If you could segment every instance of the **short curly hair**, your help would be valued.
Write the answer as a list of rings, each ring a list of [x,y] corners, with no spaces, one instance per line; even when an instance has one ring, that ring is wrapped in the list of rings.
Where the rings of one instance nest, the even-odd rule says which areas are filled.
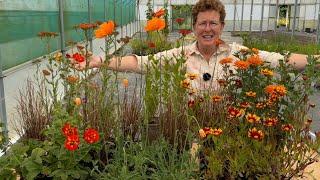
[[[224,20],[226,15],[225,8],[221,1],[219,0],[199,0],[195,5],[192,10],[193,24],[194,26],[197,20],[197,17],[200,12],[204,12],[209,10],[213,10],[217,11],[220,15],[220,22],[224,23]]]

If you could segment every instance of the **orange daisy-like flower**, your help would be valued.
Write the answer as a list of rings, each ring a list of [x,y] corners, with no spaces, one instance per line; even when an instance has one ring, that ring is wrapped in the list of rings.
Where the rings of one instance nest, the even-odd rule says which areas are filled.
[[[254,54],[258,54],[259,53],[259,49],[253,48],[251,49]]]
[[[278,123],[278,119],[276,118],[268,118],[264,120],[264,125],[270,127],[274,126]]]
[[[46,37],[49,38],[53,37],[51,38],[53,38],[59,35],[57,34],[59,33],[53,32],[40,32],[37,34],[41,39]]]
[[[235,62],[234,61],[234,66],[235,66],[239,69],[245,70],[248,69],[248,68],[250,64],[246,61],[239,60]]]
[[[78,97],[74,99],[74,102],[76,106],[77,106],[81,105],[82,101],[81,98]]]
[[[259,123],[260,121],[260,117],[255,114],[248,113],[246,116],[247,121],[250,123]]]
[[[254,66],[258,66],[263,64],[263,60],[257,55],[252,55],[254,56],[250,56],[247,60],[249,64]]]
[[[213,102],[220,102],[221,101],[223,97],[218,95],[212,95],[211,98]]]
[[[266,76],[273,76],[273,71],[270,70],[266,68],[264,69],[263,69],[259,72],[262,72],[260,73]]]
[[[165,11],[162,7],[161,9],[153,13],[153,17],[155,17],[159,18],[163,16],[165,13]]]
[[[248,102],[241,102],[240,105],[240,107],[245,108],[246,108],[250,107],[250,103]]]
[[[261,141],[264,137],[264,132],[263,134],[262,130],[258,130],[254,127],[255,128],[249,129],[248,133],[248,137],[249,137],[255,140]]]
[[[76,27],[81,29],[84,30],[88,30],[96,27],[97,25],[96,24],[88,23],[81,23],[77,26]]]
[[[188,92],[188,93],[190,96],[196,94],[197,93],[197,89],[191,88],[193,89],[189,89]]]
[[[113,21],[110,21],[102,23],[99,27],[95,32],[96,39],[97,38],[103,38],[110,35],[114,32],[115,27],[115,23]]]
[[[289,124],[285,124],[281,126],[283,127],[281,129],[286,132],[290,132],[293,128],[293,125]]]
[[[182,87],[187,89],[188,88],[190,87],[190,81],[187,79],[183,79],[185,80],[181,81],[181,85]]]
[[[256,105],[257,110],[258,109],[262,109],[266,107],[266,104],[262,102],[258,102]]]
[[[129,84],[129,80],[127,79],[123,79],[122,81],[122,85],[126,88],[127,88]]]
[[[156,17],[153,17],[151,20],[147,21],[147,25],[145,27],[145,31],[149,32],[152,31],[158,31],[164,29],[166,25],[164,20]]]
[[[210,129],[210,134],[214,135],[215,136],[220,136],[222,133],[223,132],[222,129],[218,128],[214,128],[216,129]]]
[[[243,112],[243,111],[233,107],[230,107],[228,110],[229,117],[232,118],[236,118],[241,116]]]
[[[71,84],[77,83],[76,82],[80,79],[76,76],[71,75],[67,76],[66,80]]]
[[[283,85],[269,85],[265,88],[265,92],[268,94],[274,94],[280,96],[284,96],[287,92],[286,86],[285,88]]]
[[[233,61],[233,59],[229,57],[225,58],[224,58],[218,62],[223,65],[226,64],[234,62]]]
[[[246,96],[251,97],[256,97],[256,92],[250,91],[248,92],[246,92]]]
[[[189,80],[193,80],[196,79],[198,76],[198,74],[194,73],[187,73],[186,72],[185,77],[191,79]]]

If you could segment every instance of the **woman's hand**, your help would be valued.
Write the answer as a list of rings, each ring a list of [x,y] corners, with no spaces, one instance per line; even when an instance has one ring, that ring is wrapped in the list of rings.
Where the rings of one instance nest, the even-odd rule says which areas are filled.
[[[71,64],[73,64],[73,67],[78,70],[84,70],[86,67],[86,61],[89,62],[88,67],[89,68],[91,68],[100,67],[103,62],[103,59],[99,56],[91,55],[93,56],[87,57],[89,58],[85,61],[81,62],[76,62],[75,60],[71,59]]]

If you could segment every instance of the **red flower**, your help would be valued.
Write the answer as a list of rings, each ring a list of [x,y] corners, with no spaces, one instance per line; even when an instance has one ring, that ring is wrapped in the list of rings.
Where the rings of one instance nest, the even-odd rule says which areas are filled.
[[[65,148],[69,150],[69,151],[73,151],[77,149],[78,149],[78,147],[80,143],[79,136],[77,135],[72,135],[67,137],[65,142],[64,144]]]
[[[74,135],[78,135],[78,131],[76,127],[72,127],[69,123],[65,123],[64,127],[62,129],[63,134],[67,137],[70,136]]]
[[[179,33],[183,36],[185,36],[191,33],[193,31],[186,29],[183,29],[179,30]]]
[[[183,18],[176,18],[175,21],[176,22],[180,25],[182,25],[182,23],[183,23],[185,19]]]
[[[155,48],[156,46],[154,42],[148,42],[148,47],[151,48]]]
[[[236,118],[241,116],[243,112],[243,110],[240,110],[236,108],[232,107],[231,106],[228,110],[229,117],[232,118]]]
[[[153,13],[153,17],[157,17],[158,18],[162,17],[165,13],[165,9],[162,8],[156,12]]]
[[[76,53],[72,55],[72,58],[79,63],[85,61],[85,60],[84,56],[80,55],[82,54]]]
[[[264,132],[263,134],[262,130],[258,130],[254,127],[255,128],[249,129],[248,133],[248,137],[249,137],[255,140],[261,141],[264,137]]]
[[[100,137],[99,136],[98,130],[97,132],[96,130],[92,128],[89,128],[85,130],[84,135],[84,139],[87,143],[92,144],[98,142]]]
[[[195,101],[193,100],[189,100],[188,102],[188,106],[189,108],[193,108],[195,104]]]

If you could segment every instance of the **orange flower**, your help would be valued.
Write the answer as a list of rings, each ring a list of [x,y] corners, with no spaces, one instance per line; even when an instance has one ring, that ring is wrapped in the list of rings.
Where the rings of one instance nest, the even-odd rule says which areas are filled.
[[[286,87],[285,87],[282,85],[268,85],[265,89],[265,91],[266,93],[272,95],[270,94],[274,94],[280,96],[284,96],[287,92]]]
[[[266,68],[264,69],[263,69],[259,72],[262,72],[260,73],[266,76],[273,76],[273,71],[270,70]]]
[[[46,69],[42,70],[42,71],[44,75],[45,76],[49,76],[51,73],[47,70]]]
[[[70,83],[72,84],[77,82],[77,81],[80,79],[76,76],[69,75],[66,80]]]
[[[153,42],[148,42],[148,47],[152,49],[156,47],[156,44]]]
[[[165,10],[162,8],[156,12],[153,13],[153,17],[157,17],[158,18],[162,17],[165,13]]]
[[[76,27],[81,29],[83,30],[86,30],[94,28],[98,25],[90,23],[89,23],[81,23],[77,26]]]
[[[240,102],[240,107],[245,108],[246,108],[250,107],[250,103],[248,102],[242,102],[241,104]]]
[[[258,54],[259,53],[259,49],[253,48],[251,49],[254,54]]]
[[[250,64],[246,61],[239,60],[235,62],[234,65],[235,66],[239,69],[245,70],[248,69],[248,68]]]
[[[196,79],[198,76],[198,74],[194,73],[187,73],[186,72],[185,77],[191,79],[189,80],[193,80]]]
[[[263,139],[264,135],[265,134],[261,131],[263,130],[258,130],[254,127],[255,128],[249,129],[248,133],[248,137],[249,137],[255,140],[261,141]]]
[[[266,107],[266,105],[262,102],[258,102],[256,105],[257,110],[258,109],[262,109]]]
[[[164,20],[156,17],[153,17],[151,20],[147,21],[147,25],[145,27],[145,31],[149,32],[152,31],[158,31],[164,29],[166,25]]]
[[[224,58],[218,62],[223,65],[226,64],[234,62],[233,61],[233,59],[229,57],[225,58]]]
[[[260,121],[260,117],[255,114],[248,113],[246,116],[247,121],[250,123],[259,123]]]
[[[278,119],[276,118],[267,118],[266,120],[265,118],[264,125],[269,127],[274,126],[278,123]]]
[[[220,102],[221,101],[223,97],[221,96],[216,95],[212,95],[211,98],[213,102]]]
[[[196,92],[197,94],[197,90],[193,88],[191,89],[189,89],[188,93],[190,96],[195,94]]]
[[[229,116],[231,118],[236,118],[241,116],[243,112],[243,110],[240,110],[236,108],[232,107],[231,106],[228,110]]]
[[[38,35],[41,39],[45,37],[51,38],[51,37],[55,38],[54,37],[58,36],[58,33],[54,32],[39,32]]]
[[[115,23],[113,21],[110,21],[102,23],[99,27],[95,32],[96,39],[97,38],[103,38],[110,35],[114,32],[115,27]]]
[[[76,105],[78,106],[81,105],[82,101],[81,98],[78,97],[74,99],[75,106]]]
[[[190,87],[190,83],[188,79],[183,79],[185,80],[181,81],[181,86],[184,88],[189,88]]]
[[[122,80],[122,84],[126,89],[128,87],[129,83],[128,79],[124,79]]]
[[[247,94],[246,95],[249,97],[256,97],[256,92],[250,91],[245,93]]]
[[[292,130],[293,129],[293,125],[289,124],[284,124],[286,125],[282,125],[282,130],[286,132],[288,132]]]
[[[56,53],[55,53],[53,57],[55,61],[60,62],[62,59],[62,53],[60,52]]]
[[[200,129],[199,132],[200,137],[202,138],[206,138],[206,134],[204,130],[202,129]]]
[[[217,83],[218,82],[220,86],[226,86],[227,84],[226,80],[222,79],[217,79]]]
[[[263,60],[257,55],[252,55],[254,56],[249,57],[247,60],[249,64],[254,66],[258,66],[263,64]]]
[[[219,128],[216,128],[212,130],[211,128],[212,132],[210,133],[215,136],[217,136],[221,135],[223,131]]]

